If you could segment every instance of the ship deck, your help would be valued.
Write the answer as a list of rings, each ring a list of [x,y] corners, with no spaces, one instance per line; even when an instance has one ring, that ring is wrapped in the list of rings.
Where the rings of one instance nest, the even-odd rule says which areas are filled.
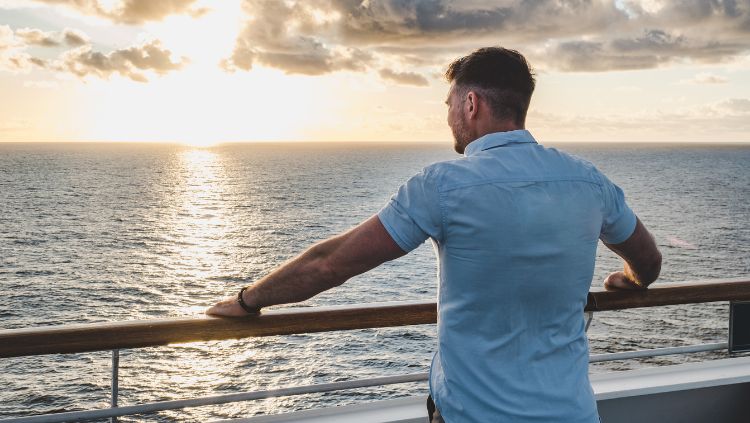
[[[591,375],[591,381],[602,421],[608,423],[662,423],[667,422],[698,423],[713,422],[734,423],[747,422],[750,417],[750,363],[750,356],[710,361]],[[403,398],[371,402],[363,404],[333,407],[282,414],[220,421],[220,423],[343,423],[347,422],[368,423],[427,423],[426,398],[421,395]]]

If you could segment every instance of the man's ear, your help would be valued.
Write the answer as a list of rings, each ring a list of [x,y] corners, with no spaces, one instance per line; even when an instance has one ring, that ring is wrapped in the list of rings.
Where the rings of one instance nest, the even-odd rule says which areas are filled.
[[[466,110],[467,114],[470,120],[476,118],[478,111],[478,97],[474,91],[470,91],[467,93]]]

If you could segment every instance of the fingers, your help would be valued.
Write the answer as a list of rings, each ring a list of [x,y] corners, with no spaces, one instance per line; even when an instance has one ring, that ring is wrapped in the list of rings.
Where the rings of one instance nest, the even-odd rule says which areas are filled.
[[[625,276],[624,272],[620,271],[618,272],[614,272],[607,276],[604,282],[604,288],[609,291],[626,290],[639,290],[643,289]]]
[[[248,313],[244,311],[240,305],[238,304],[235,296],[231,296],[224,299],[210,307],[205,311],[205,314],[214,316],[235,317],[239,317],[248,316]]]

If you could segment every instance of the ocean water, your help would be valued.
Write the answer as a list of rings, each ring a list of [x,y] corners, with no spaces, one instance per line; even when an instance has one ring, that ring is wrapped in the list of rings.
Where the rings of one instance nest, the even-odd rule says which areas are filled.
[[[377,212],[401,183],[428,163],[457,157],[448,144],[243,144],[201,149],[171,145],[129,144],[0,144],[0,329],[79,323],[200,315],[205,307],[253,281],[313,243],[345,230]],[[664,256],[662,282],[750,276],[750,145],[600,144],[562,144],[558,147],[591,161],[625,190],[629,203],[656,237]],[[427,371],[435,345],[435,325],[199,343],[121,351],[120,405]],[[0,359],[0,417],[108,407],[110,352]],[[727,305],[713,303],[595,314],[589,335],[593,353],[726,341]],[[313,306],[408,300],[435,300],[435,259],[428,243],[408,255],[297,306]],[[173,411],[119,419],[123,421],[198,421],[273,413],[427,393],[425,384],[414,383],[336,393],[297,396]],[[711,353],[592,365],[592,373],[721,357],[724,353]],[[621,267],[619,259],[601,245],[592,286],[600,286],[605,275]]]

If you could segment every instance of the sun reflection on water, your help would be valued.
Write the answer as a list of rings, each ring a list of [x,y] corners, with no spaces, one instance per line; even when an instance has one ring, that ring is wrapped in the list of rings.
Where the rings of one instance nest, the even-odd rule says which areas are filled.
[[[208,149],[186,149],[180,153],[179,162],[182,188],[181,203],[177,205],[176,215],[173,223],[172,232],[179,249],[176,255],[172,268],[177,270],[176,277],[181,280],[192,280],[197,282],[220,273],[221,265],[228,251],[227,239],[228,227],[224,199],[227,195],[226,178],[221,156],[217,153]]]

